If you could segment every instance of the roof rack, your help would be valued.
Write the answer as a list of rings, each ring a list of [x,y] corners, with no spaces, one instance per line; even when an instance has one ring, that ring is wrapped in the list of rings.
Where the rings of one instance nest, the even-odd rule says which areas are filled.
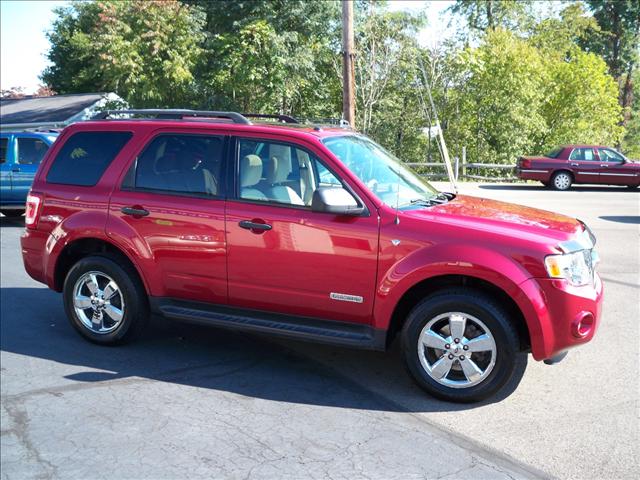
[[[288,115],[278,114],[269,114],[247,113],[243,113],[242,116],[252,118],[271,119],[275,119],[283,123],[299,124],[301,122],[294,117]]]
[[[98,113],[91,118],[95,120],[103,120],[118,115],[133,115],[163,119],[203,118],[219,118],[228,119],[237,124],[251,124],[247,117],[251,118],[268,119],[274,119],[280,122],[295,124],[300,123],[297,119],[289,115],[249,113],[241,114],[236,112],[214,111],[207,111],[183,109],[132,109],[130,110],[109,110]]]
[[[116,115],[135,115],[167,120],[170,119],[196,118],[219,118],[228,119],[237,124],[243,124],[250,125],[251,123],[246,117],[236,112],[212,111],[206,111],[182,109],[135,109],[131,110],[108,110],[98,113],[91,118],[94,120],[103,120]]]

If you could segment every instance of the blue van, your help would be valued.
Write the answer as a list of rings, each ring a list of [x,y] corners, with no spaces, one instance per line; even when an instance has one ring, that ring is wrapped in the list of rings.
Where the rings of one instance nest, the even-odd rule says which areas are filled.
[[[45,154],[58,136],[58,132],[0,132],[0,212],[6,216],[17,217],[24,213],[26,198],[38,167]]]

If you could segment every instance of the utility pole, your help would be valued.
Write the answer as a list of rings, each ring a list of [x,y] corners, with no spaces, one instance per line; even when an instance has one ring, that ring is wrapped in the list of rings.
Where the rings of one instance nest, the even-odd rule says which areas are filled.
[[[343,118],[353,127],[355,127],[355,77],[354,54],[353,50],[354,46],[353,15],[353,0],[342,0],[342,25],[343,67]]]

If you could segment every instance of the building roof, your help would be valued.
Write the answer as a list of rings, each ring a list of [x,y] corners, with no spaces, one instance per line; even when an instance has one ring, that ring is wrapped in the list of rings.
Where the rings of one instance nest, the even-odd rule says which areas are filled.
[[[44,124],[63,123],[105,98],[108,94],[100,93],[88,93],[86,94],[56,95],[48,97],[30,97],[15,99],[0,99],[0,121],[4,124],[33,124],[40,123]]]

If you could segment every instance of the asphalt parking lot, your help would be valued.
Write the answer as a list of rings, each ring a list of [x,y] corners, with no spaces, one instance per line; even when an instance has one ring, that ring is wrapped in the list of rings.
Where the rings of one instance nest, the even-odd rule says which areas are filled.
[[[415,387],[404,371],[397,348],[385,354],[281,341],[154,320],[155,328],[135,344],[120,348],[99,347],[85,342],[68,326],[60,296],[28,278],[23,269],[18,245],[22,222],[1,217],[0,357],[2,405],[0,457],[2,478],[383,478],[550,478],[602,479],[634,477],[639,469],[640,320],[640,192],[617,188],[576,187],[568,192],[549,191],[533,185],[461,185],[461,192],[524,204],[577,216],[596,232],[606,293],[602,325],[593,343],[571,352],[563,362],[551,367],[530,360],[523,382],[512,395],[497,402],[462,406],[436,401]]]

